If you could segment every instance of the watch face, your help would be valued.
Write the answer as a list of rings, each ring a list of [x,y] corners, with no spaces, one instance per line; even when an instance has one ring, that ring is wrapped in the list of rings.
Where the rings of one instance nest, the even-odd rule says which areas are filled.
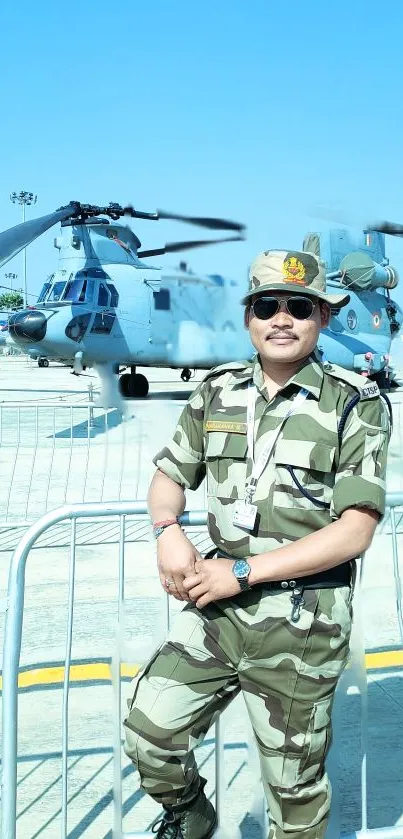
[[[251,570],[249,563],[246,560],[240,559],[235,561],[232,569],[234,574],[238,578],[247,578]]]
[[[163,533],[164,529],[164,527],[158,526],[156,527],[155,527],[153,531],[154,533],[154,537],[157,538]]]

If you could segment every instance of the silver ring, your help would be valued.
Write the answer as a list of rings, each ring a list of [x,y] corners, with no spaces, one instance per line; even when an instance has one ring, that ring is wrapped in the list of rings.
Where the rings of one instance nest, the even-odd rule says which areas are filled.
[[[169,588],[171,585],[175,585],[174,580],[171,578],[166,578],[164,582],[165,587]]]

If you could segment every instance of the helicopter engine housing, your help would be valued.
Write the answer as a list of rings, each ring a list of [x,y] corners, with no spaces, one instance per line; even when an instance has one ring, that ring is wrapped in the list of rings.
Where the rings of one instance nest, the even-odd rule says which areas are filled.
[[[356,251],[348,254],[341,260],[340,269],[342,273],[341,280],[341,284],[354,291],[374,290],[378,288],[393,289],[398,285],[399,277],[396,269],[388,265],[381,265],[377,263],[367,254],[360,251]]]

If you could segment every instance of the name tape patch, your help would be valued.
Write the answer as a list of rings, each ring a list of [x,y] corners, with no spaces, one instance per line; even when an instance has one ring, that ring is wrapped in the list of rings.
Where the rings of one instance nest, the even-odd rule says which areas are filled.
[[[246,434],[247,430],[246,423],[238,422],[212,420],[208,420],[205,424],[205,432],[228,432],[240,434]]]

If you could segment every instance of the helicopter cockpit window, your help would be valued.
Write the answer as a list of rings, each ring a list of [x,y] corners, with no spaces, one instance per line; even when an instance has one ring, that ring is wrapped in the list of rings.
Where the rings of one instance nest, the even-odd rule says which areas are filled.
[[[115,319],[115,314],[103,313],[96,313],[93,324],[91,329],[91,333],[105,334],[109,334],[111,332]]]
[[[102,283],[100,283],[98,295],[98,305],[101,306],[108,306],[109,304],[109,293],[107,287]]]
[[[68,301],[79,303],[80,302],[85,302],[86,280],[76,278],[76,279],[69,281],[66,286],[63,296],[63,300]]]
[[[118,306],[119,300],[119,295],[114,285],[108,282],[107,286],[110,292],[111,296],[111,305],[114,309]]]
[[[93,302],[94,294],[94,290],[95,284],[94,280],[92,280],[88,279],[87,282],[85,294],[85,302],[91,303]]]
[[[170,290],[161,288],[158,292],[153,292],[154,302],[154,308],[157,310],[170,310]]]
[[[93,301],[94,289],[94,280],[88,280],[77,274],[74,279],[69,281],[66,286],[63,296],[63,300],[75,303],[90,303]]]
[[[66,281],[64,280],[53,284],[46,297],[46,302],[49,303],[54,302],[58,302],[62,297],[64,289],[66,285]]]
[[[77,342],[79,342],[84,336],[89,324],[91,317],[91,313],[84,313],[75,317],[70,321],[65,330],[65,333],[67,337]]]
[[[37,303],[38,302],[39,303],[44,301],[51,286],[51,281],[47,281],[43,286],[39,295]]]

